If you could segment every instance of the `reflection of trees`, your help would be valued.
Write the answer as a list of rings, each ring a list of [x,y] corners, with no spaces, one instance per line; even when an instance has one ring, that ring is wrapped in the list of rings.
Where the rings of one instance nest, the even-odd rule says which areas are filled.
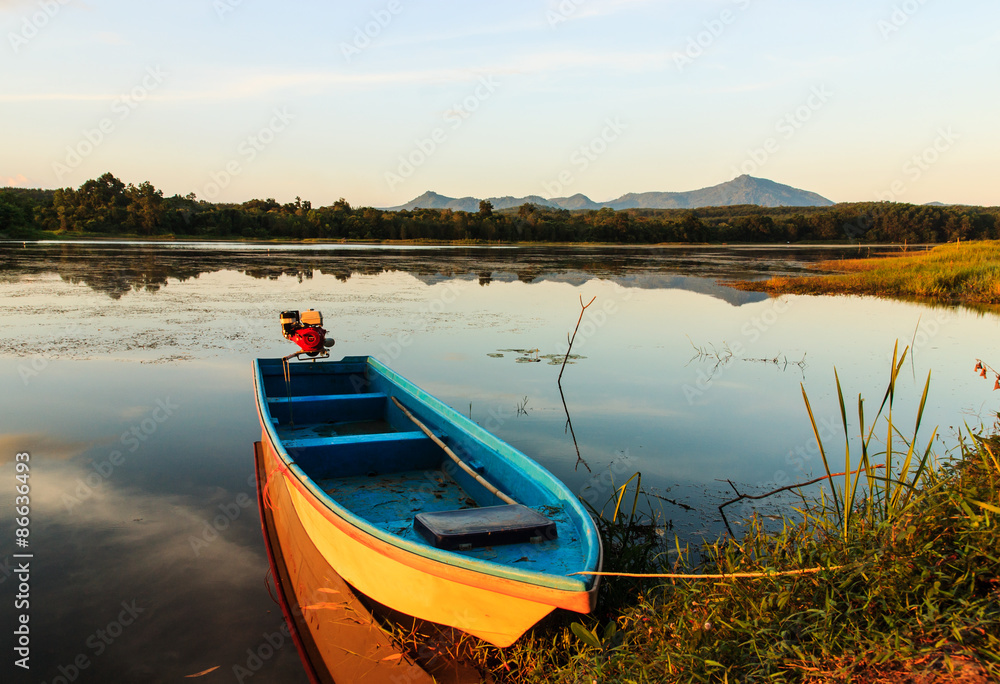
[[[144,249],[115,258],[102,259],[99,264],[87,264],[81,262],[71,245],[61,245],[58,264],[55,269],[62,279],[73,284],[83,284],[96,291],[107,294],[114,299],[118,299],[130,291],[140,291],[155,292],[167,284],[169,276],[182,281],[199,275],[199,270],[195,268],[179,269],[161,261],[154,249]]]
[[[524,284],[556,279],[577,282],[594,277],[614,279],[623,284],[644,287],[678,287],[684,276],[708,279],[747,277],[748,271],[769,275],[802,272],[804,263],[832,257],[831,250],[798,250],[791,261],[787,250],[712,248],[621,248],[556,247],[509,249],[468,248],[452,249],[350,249],[280,250],[243,249],[237,242],[218,249],[178,248],[169,244],[27,244],[0,245],[0,278],[9,279],[25,275],[55,272],[66,282],[85,285],[117,300],[130,291],[156,292],[171,279],[182,280],[229,269],[257,279],[297,278],[301,282],[318,272],[346,282],[352,275],[373,275],[400,270],[429,283],[454,278],[470,278],[484,285],[511,273]]]

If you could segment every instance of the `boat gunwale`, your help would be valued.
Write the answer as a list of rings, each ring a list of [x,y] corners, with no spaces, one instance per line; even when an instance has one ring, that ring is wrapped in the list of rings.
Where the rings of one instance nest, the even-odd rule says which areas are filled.
[[[358,540],[371,546],[366,537],[374,539],[417,557],[461,569],[568,594],[591,594],[591,605],[598,585],[596,576],[575,577],[527,570],[491,561],[474,558],[406,539],[376,526],[365,518],[350,511],[321,489],[318,485],[289,455],[273,423],[263,385],[262,361],[276,361],[280,359],[254,359],[257,409],[260,421],[268,436],[272,447],[286,467],[286,471],[294,477],[315,503],[322,503],[332,517],[331,522],[338,520],[356,529],[361,534],[355,535]],[[582,521],[593,520],[563,483],[542,466],[435,397],[415,385],[371,356],[343,357],[340,363],[359,363],[381,375],[396,388],[414,401],[436,412],[470,434],[472,438],[491,447],[504,446],[501,457],[512,461],[512,465],[524,471],[526,466],[544,478],[546,491],[567,504]],[[580,570],[600,570],[603,563],[603,551],[598,532],[593,524],[580,526],[573,522],[581,537],[579,544],[586,547],[585,565]]]
[[[260,513],[262,531],[271,574],[275,585],[277,601],[290,631],[292,640],[298,652],[310,684],[323,684],[319,670],[314,661],[313,653],[318,651],[314,641],[315,637],[304,620],[297,619],[291,607],[294,593],[282,577],[288,571],[278,565],[284,565],[283,555],[278,546],[278,534],[274,524],[273,515],[265,505],[264,492],[267,482],[262,478],[265,461],[264,446],[259,442],[254,443],[254,472],[256,483],[257,502]],[[332,677],[327,670],[327,679],[332,681]]]

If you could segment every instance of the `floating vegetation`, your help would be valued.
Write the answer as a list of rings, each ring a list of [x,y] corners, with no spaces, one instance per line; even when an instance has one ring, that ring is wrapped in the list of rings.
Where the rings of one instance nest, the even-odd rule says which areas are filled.
[[[574,363],[576,360],[585,359],[585,356],[574,354],[540,354],[540,349],[501,349],[491,353],[486,353],[489,358],[505,358],[505,354],[516,354],[520,355],[515,359],[515,363],[538,363],[544,361],[549,365],[561,365],[565,359],[567,363]]]
[[[688,338],[696,354],[690,359],[688,363],[696,361],[705,362],[714,362],[710,376],[721,368],[734,361],[739,361],[762,364],[771,365],[784,372],[788,370],[789,366],[796,367],[803,373],[808,364],[806,362],[806,352],[799,361],[790,360],[780,352],[771,357],[752,358],[743,356],[743,350],[741,345],[737,344],[737,349],[731,348],[728,343],[723,342],[722,347],[718,349],[715,345],[697,346]]]

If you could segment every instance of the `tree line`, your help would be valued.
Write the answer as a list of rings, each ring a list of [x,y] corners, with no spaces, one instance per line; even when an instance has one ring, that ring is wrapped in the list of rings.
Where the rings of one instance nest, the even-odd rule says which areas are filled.
[[[916,205],[887,202],[844,203],[828,207],[763,207],[748,205],[691,209],[565,210],[529,204],[497,211],[485,200],[475,212],[442,209],[386,210],[369,207],[352,207],[343,197],[329,206],[317,207],[297,197],[294,202],[282,204],[272,198],[251,200],[239,204],[206,202],[193,195],[166,197],[150,183],[126,184],[109,172],[78,187],[52,190],[0,188],[0,234],[12,238],[33,238],[44,233],[66,236],[127,236],[229,239],[398,240],[497,242],[595,242],[625,244],[672,243],[910,242],[931,243],[971,239],[1000,239],[1000,207]]]

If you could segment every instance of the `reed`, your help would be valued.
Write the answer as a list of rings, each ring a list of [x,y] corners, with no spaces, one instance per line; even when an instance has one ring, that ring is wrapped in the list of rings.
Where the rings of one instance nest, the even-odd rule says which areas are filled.
[[[884,396],[874,417],[866,416],[864,400],[858,396],[856,432],[848,429],[848,405],[837,374],[838,400],[844,425],[844,474],[832,482],[832,446],[822,446],[830,484],[788,514],[777,530],[754,515],[743,521],[739,538],[724,537],[701,543],[693,553],[677,539],[677,558],[668,563],[665,536],[644,514],[639,474],[612,492],[600,523],[610,569],[635,572],[748,573],[753,577],[653,579],[603,578],[599,609],[591,616],[553,614],[510,648],[499,649],[469,640],[464,657],[494,682],[923,682],[959,680],[976,684],[1000,679],[1000,437],[966,430],[948,457],[937,460],[930,453],[935,431],[926,444],[917,438],[929,389],[929,376],[914,417],[902,420],[897,407],[897,380],[908,352],[894,353]],[[828,567],[817,572],[776,575],[776,571]]]
[[[844,434],[844,478],[842,486],[833,486],[831,491],[836,522],[844,541],[856,528],[851,519],[858,513],[868,516],[866,523],[873,528],[882,522],[897,519],[906,511],[926,474],[932,445],[938,429],[933,430],[921,455],[916,451],[917,439],[930,386],[930,372],[924,386],[911,438],[905,438],[893,420],[893,413],[897,380],[909,348],[899,354],[898,341],[894,348],[887,387],[881,404],[870,425],[866,425],[863,399],[859,393],[857,403],[860,440],[860,460],[856,472],[851,453],[851,437],[843,390],[835,368],[834,373]],[[834,482],[826,447],[823,442],[804,385],[800,387],[827,476]],[[885,417],[883,451],[873,452],[873,441],[883,413]],[[858,504],[858,490],[863,476],[866,482],[865,499]],[[873,457],[884,457],[884,466],[873,467]],[[906,449],[902,453],[895,448],[897,435]],[[894,460],[901,454],[902,462],[895,468]]]
[[[872,258],[820,262],[815,268],[826,273],[822,275],[799,277],[778,277],[761,281],[738,281],[729,284],[740,289],[764,291],[774,294],[849,294],[938,300],[971,304],[1000,305],[1000,241],[972,241],[938,246],[930,250],[877,256]]]

